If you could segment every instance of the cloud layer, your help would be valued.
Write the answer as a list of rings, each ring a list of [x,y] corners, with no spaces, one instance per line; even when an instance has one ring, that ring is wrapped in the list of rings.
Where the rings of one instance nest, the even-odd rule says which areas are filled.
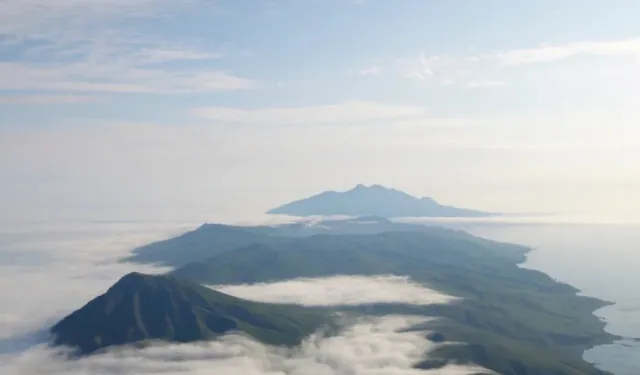
[[[253,109],[248,109],[229,107],[204,107],[191,110],[192,114],[198,117],[222,122],[237,123],[245,123],[259,125],[265,124],[278,125],[301,125],[329,123],[361,122],[365,121],[417,117],[425,114],[425,109],[418,106],[387,105],[365,101],[349,101],[336,104],[299,107],[288,107]]]
[[[326,278],[304,278],[272,283],[231,286],[214,286],[213,288],[225,293],[248,299],[264,302],[279,303],[294,303],[309,306],[356,305],[368,303],[401,303],[422,305],[435,304],[446,304],[456,299],[412,282],[407,277],[395,276],[377,276],[373,277],[357,276],[335,276]]]
[[[285,374],[296,375],[460,375],[470,374],[481,369],[465,366],[449,366],[439,370],[421,371],[412,369],[412,364],[418,362],[431,347],[420,332],[397,332],[411,324],[419,323],[421,319],[399,316],[376,319],[365,319],[349,327],[339,335],[331,337],[312,336],[298,348],[293,349],[269,347],[240,335],[229,335],[215,342],[177,345],[160,345],[141,350],[125,348],[105,354],[73,362],[56,359],[54,352],[41,348],[29,351],[13,362],[7,374],[69,374],[73,375],[90,374],[228,374],[267,375]]]

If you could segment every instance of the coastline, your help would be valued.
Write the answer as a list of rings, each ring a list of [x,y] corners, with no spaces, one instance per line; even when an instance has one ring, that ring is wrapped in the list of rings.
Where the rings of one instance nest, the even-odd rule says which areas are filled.
[[[619,340],[623,340],[628,338],[609,332],[606,328],[608,324],[604,317],[598,316],[597,312],[611,306],[616,306],[616,302],[589,295],[581,289],[566,282],[558,281],[549,274],[540,269],[523,267],[528,260],[528,256],[537,250],[532,247],[525,247],[529,250],[525,254],[525,259],[521,262],[517,263],[518,266],[523,269],[537,271],[555,280],[558,284],[565,285],[575,290],[575,297],[588,300],[594,305],[586,309],[601,325],[603,333],[609,336],[610,338],[586,348],[583,350],[583,354],[588,350],[601,345],[607,345]]]
[[[594,298],[604,302],[599,305],[593,304],[593,314],[603,322],[603,328],[615,341],[606,340],[594,341],[595,346],[587,347],[582,358],[598,367],[622,375],[633,375],[640,374],[640,366],[636,360],[640,354],[640,344],[627,338],[640,337],[640,300],[627,286],[637,282],[638,243],[640,244],[640,227],[637,220],[616,221],[610,220],[592,220],[578,217],[574,220],[557,220],[553,217],[538,223],[528,222],[515,224],[503,223],[477,223],[464,225],[444,223],[444,226],[462,229],[477,236],[505,242],[523,244],[535,250],[527,254],[527,260],[521,267],[544,272],[565,283],[575,286],[579,296]],[[622,336],[621,340],[614,339]]]
[[[565,285],[575,290],[574,297],[590,303],[590,306],[585,306],[586,310],[593,318],[601,328],[600,329],[602,334],[593,337],[594,341],[588,345],[583,347],[579,347],[580,353],[580,357],[586,362],[594,366],[603,371],[610,371],[602,367],[600,363],[590,361],[585,358],[587,352],[599,347],[611,345],[621,341],[628,340],[640,342],[640,339],[633,339],[613,333],[607,330],[608,323],[605,317],[597,314],[597,312],[616,305],[616,302],[589,295],[581,289],[566,282],[559,281],[554,279],[558,284]],[[527,246],[527,250],[525,253],[525,259],[517,264],[521,269],[537,271],[550,277],[553,277],[539,268],[526,267],[525,265],[529,260],[529,256],[537,250],[536,248]]]

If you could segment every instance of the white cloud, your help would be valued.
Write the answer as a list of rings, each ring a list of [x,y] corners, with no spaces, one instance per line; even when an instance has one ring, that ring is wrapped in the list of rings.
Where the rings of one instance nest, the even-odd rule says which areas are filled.
[[[446,68],[451,65],[453,59],[447,56],[441,55],[428,56],[423,53],[416,57],[410,58],[404,58],[396,60],[396,65],[400,73],[406,77],[419,80],[430,80],[436,78],[439,71]]]
[[[176,224],[150,223],[142,225],[134,223],[95,224],[78,222],[60,223],[43,226],[37,223],[16,225],[15,221],[11,226],[4,225],[5,229],[0,234],[0,272],[6,281],[0,289],[0,300],[4,301],[0,309],[0,341],[12,336],[42,328],[82,305],[105,290],[123,275],[134,269],[131,265],[116,263],[117,259],[128,253],[135,247],[177,232],[181,226]],[[165,270],[159,268],[140,267],[145,272],[157,273]],[[29,290],[29,298],[25,298],[25,290]]]
[[[528,48],[521,48],[470,55],[457,56],[445,54],[431,54],[421,53],[415,56],[399,58],[389,64],[403,77],[442,86],[455,85],[468,88],[502,87],[508,84],[503,76],[504,72],[502,68],[554,62],[575,56],[597,56],[622,57],[626,56],[640,59],[640,37],[631,39],[604,41],[582,41]]]
[[[150,64],[170,61],[191,60],[208,60],[221,58],[225,56],[224,52],[208,52],[189,49],[172,48],[166,49],[159,48],[155,49],[149,49],[143,50],[138,53],[138,57],[142,62],[146,62]]]
[[[192,228],[197,224],[149,222],[125,222],[102,223],[79,221],[38,222],[3,225],[0,234],[0,273],[4,276],[0,294],[0,373],[10,375],[71,374],[190,374],[197,375],[210,373],[260,375],[382,375],[459,375],[475,373],[477,369],[466,366],[453,366],[428,372],[410,368],[435,346],[426,340],[424,332],[404,332],[405,329],[426,319],[417,317],[391,316],[380,318],[344,317],[344,329],[340,334],[329,337],[320,334],[312,335],[301,346],[292,349],[269,347],[240,335],[229,335],[214,342],[177,345],[158,345],[142,350],[119,348],[106,353],[75,361],[68,361],[44,345],[35,345],[40,337],[31,333],[52,324],[58,319],[104,291],[122,275],[132,270],[132,265],[114,263],[133,247]],[[367,291],[372,303],[381,299],[373,293],[372,287],[380,287],[388,294],[392,292],[409,297],[409,293],[416,293],[428,302],[433,293],[399,278],[358,278],[338,286],[339,278],[295,281],[291,283],[236,287],[254,295],[259,291],[269,291],[271,298],[276,298],[279,291],[283,298],[308,298],[309,293],[319,293],[318,298],[330,303],[353,299],[355,294]],[[302,290],[298,282],[311,286],[312,290]],[[162,270],[143,268],[142,272],[158,272]],[[366,296],[357,297],[359,301],[366,301]]]
[[[337,104],[300,107],[288,107],[253,109],[247,109],[228,107],[208,107],[192,109],[191,113],[196,116],[208,119],[224,122],[232,122],[258,124],[270,124],[289,125],[321,123],[336,123],[357,122],[420,116],[425,113],[425,108],[414,106],[387,105],[364,101],[350,101]]]
[[[552,62],[579,55],[625,56],[632,56],[640,59],[640,38],[606,41],[583,41],[529,48],[515,49],[499,52],[493,56],[501,66],[510,66]]]
[[[72,104],[94,102],[99,101],[99,97],[84,95],[64,95],[60,94],[56,95],[39,95],[36,94],[32,95],[0,95],[0,104],[32,105],[51,104]]]
[[[198,48],[194,41],[186,40],[177,41],[169,35],[162,35],[162,27],[154,27],[155,32],[141,32],[126,21],[133,19],[161,23],[160,17],[178,10],[183,6],[195,4],[204,11],[209,3],[198,0],[188,0],[176,2],[165,0],[142,0],[134,1],[112,0],[5,0],[0,3],[0,52],[7,47],[13,50],[17,48],[24,53],[19,59],[0,61],[0,90],[25,90],[81,92],[154,93],[176,93],[247,89],[253,87],[253,81],[210,66],[163,69],[162,63],[220,59],[224,54],[221,50]]]
[[[467,87],[476,85],[480,82],[496,82],[487,78],[489,72],[484,64],[480,63],[469,57],[462,57],[442,54],[438,55],[429,55],[422,53],[416,56],[401,58],[394,61],[393,65],[398,73],[405,78],[421,81],[431,84],[441,86],[450,86]]]
[[[482,88],[501,87],[508,85],[505,82],[493,80],[488,80],[490,81],[471,81],[466,84],[466,87],[470,89]]]
[[[193,1],[143,0],[132,1],[114,0],[5,0],[0,3],[0,48],[4,45],[23,47],[27,57],[35,58],[39,61],[62,59],[80,55],[105,58],[105,52],[109,52],[116,62],[126,56],[134,55],[141,51],[147,54],[157,55],[167,50],[172,51],[172,58],[194,57],[197,52],[201,57],[203,53],[183,45],[172,45],[166,38],[139,33],[122,22],[128,20],[149,20],[171,12]],[[113,27],[117,22],[119,27]]]
[[[362,76],[370,76],[377,75],[381,74],[384,70],[384,68],[380,65],[376,64],[365,68],[357,72],[357,75]]]
[[[63,64],[44,65],[40,64],[6,63],[0,62],[0,90],[30,90],[72,92],[152,93],[175,93],[249,89],[255,85],[252,81],[221,71],[169,71],[156,68],[149,68],[126,64],[111,64],[107,61],[102,63],[92,63],[82,62]]]
[[[332,337],[312,336],[299,347],[292,349],[269,347],[242,336],[230,335],[214,342],[176,345],[162,345],[140,350],[126,348],[72,362],[55,357],[56,352],[38,347],[7,363],[3,373],[10,375],[68,374],[72,375],[89,374],[192,374],[196,375],[216,373],[223,374],[272,375],[282,374],[305,375],[458,375],[476,374],[483,370],[479,367],[452,365],[436,370],[415,370],[410,367],[421,360],[426,352],[434,347],[424,339],[424,333],[400,331],[422,320],[410,317],[395,316],[377,319],[364,319],[347,328],[340,334]]]
[[[407,277],[395,276],[379,276],[371,277],[346,275],[318,279],[306,278],[263,284],[228,286],[213,286],[214,289],[243,298],[274,303],[296,303],[308,306],[355,305],[366,303],[401,303],[422,305],[435,304],[444,304],[452,302],[456,299],[412,282]]]
[[[64,39],[57,41],[63,43],[72,40],[87,40],[90,35],[82,35],[83,30],[91,29],[98,23],[107,23],[120,18],[148,18],[158,16],[161,11],[171,4],[183,4],[187,2],[173,2],[166,0],[138,0],[134,1],[120,0],[3,0],[0,4],[0,34],[15,41],[34,40],[50,40],[61,37]]]

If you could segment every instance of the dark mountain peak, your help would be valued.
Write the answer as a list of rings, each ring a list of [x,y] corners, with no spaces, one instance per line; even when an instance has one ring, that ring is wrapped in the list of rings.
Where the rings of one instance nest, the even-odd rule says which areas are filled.
[[[419,198],[402,191],[377,184],[369,186],[359,184],[350,190],[343,192],[327,192],[318,194],[308,198],[292,202],[268,211],[269,214],[281,214],[305,217],[310,216],[331,216],[335,215],[356,216],[407,217],[472,217],[489,216],[490,214],[484,212],[441,205],[431,198],[427,197]]]
[[[55,335],[54,344],[75,347],[79,354],[90,354],[110,346],[158,340],[177,342],[187,342],[211,339],[231,331],[241,331],[267,343],[281,345],[295,345],[324,321],[324,315],[301,307],[259,303],[244,300],[221,293],[195,283],[167,275],[147,275],[134,272],[124,276],[103,294],[97,297],[53,326],[50,331]]]
[[[114,290],[122,291],[135,292],[139,291],[144,288],[171,284],[177,282],[171,275],[157,275],[145,274],[137,272],[132,272],[120,278],[107,292]]]
[[[119,279],[117,283],[114,285],[117,285],[121,283],[127,283],[142,282],[150,280],[154,278],[159,278],[163,276],[156,276],[145,274],[144,274],[137,272],[132,272],[128,274],[127,274]]]
[[[136,272],[132,272],[122,277],[110,288],[108,292],[129,292],[138,290],[150,284],[154,280],[153,276],[140,273]]]

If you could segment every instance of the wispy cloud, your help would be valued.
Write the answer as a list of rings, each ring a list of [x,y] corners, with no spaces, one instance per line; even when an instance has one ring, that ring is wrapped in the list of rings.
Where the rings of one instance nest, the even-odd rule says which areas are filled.
[[[20,90],[86,92],[151,93],[176,93],[247,89],[255,86],[251,80],[211,66],[199,64],[195,67],[191,65],[173,64],[170,68],[164,64],[202,60],[214,60],[224,57],[224,53],[220,48],[198,47],[196,41],[174,40],[169,36],[149,32],[139,33],[129,20],[158,22],[165,12],[177,11],[183,6],[190,5],[207,6],[207,2],[192,0],[173,2],[165,0],[142,0],[133,2],[121,0],[5,0],[0,3],[0,52],[4,49],[22,51],[17,55],[7,54],[3,62],[0,58],[0,90]]]
[[[370,76],[377,75],[381,74],[384,70],[384,69],[381,65],[375,64],[377,65],[372,65],[368,67],[364,68],[357,72],[357,75],[362,76]]]
[[[420,80],[441,80],[443,77],[443,73],[452,73],[452,67],[455,61],[452,57],[444,55],[433,55],[429,56],[423,53],[415,57],[397,59],[396,66],[399,72],[405,77]],[[447,74],[446,80],[448,81],[454,79],[451,74]],[[458,75],[457,73],[453,75]]]
[[[470,89],[484,88],[499,87],[507,86],[506,82],[494,80],[489,80],[487,81],[471,81],[466,84],[466,87]]]
[[[440,86],[454,85],[460,87],[469,89],[507,86],[507,82],[499,77],[504,73],[504,68],[555,62],[576,56],[583,56],[635,57],[640,60],[640,37],[631,39],[604,41],[583,41],[527,48],[520,48],[470,55],[429,54],[425,53],[399,58],[382,65],[375,65],[379,70],[390,68],[403,77]]]
[[[278,124],[283,125],[356,122],[387,119],[413,117],[424,115],[425,111],[424,107],[391,105],[362,101],[349,101],[337,104],[297,107],[287,107],[252,109],[248,109],[229,107],[208,107],[192,109],[191,113],[196,116],[207,119],[225,122],[260,124]]]
[[[28,90],[74,92],[154,93],[176,93],[250,89],[255,86],[253,81],[222,71],[179,71],[156,68],[139,67],[131,64],[113,64],[96,62],[80,61],[75,63],[63,64],[27,64],[10,62],[0,63],[0,90]]]
[[[159,16],[161,11],[174,10],[176,5],[184,4],[190,1],[173,2],[166,0],[139,0],[135,1],[117,0],[3,0],[0,4],[0,34],[8,40],[19,42],[30,40],[57,40],[62,43],[72,40],[76,41],[89,39],[91,35],[83,34],[82,31],[92,31],[93,36],[97,31],[96,26],[102,27],[116,19],[129,18],[147,18]],[[168,9],[171,4],[175,4],[172,8]]]
[[[582,55],[621,56],[630,56],[640,58],[640,38],[632,38],[634,39],[603,41],[584,41],[561,44],[540,46],[540,47],[516,49],[499,52],[492,56],[487,56],[494,59],[502,66],[511,66],[552,62],[575,56]]]
[[[55,104],[73,104],[93,102],[100,101],[99,97],[84,95],[65,95],[59,94],[57,95],[0,95],[0,104],[30,105]]]
[[[177,48],[163,49],[159,48],[157,49],[147,49],[139,52],[138,57],[141,62],[146,62],[150,64],[159,63],[170,61],[193,60],[208,60],[221,58],[226,55],[222,52],[208,52],[189,49],[181,49]]]
[[[495,80],[486,77],[492,75],[486,68],[486,63],[475,61],[474,57],[460,56],[455,56],[443,54],[439,55],[430,55],[421,53],[416,56],[402,58],[394,60],[393,65],[397,73],[406,78],[424,82],[430,84],[440,86],[455,86],[465,88],[476,88],[480,82],[495,82]]]

